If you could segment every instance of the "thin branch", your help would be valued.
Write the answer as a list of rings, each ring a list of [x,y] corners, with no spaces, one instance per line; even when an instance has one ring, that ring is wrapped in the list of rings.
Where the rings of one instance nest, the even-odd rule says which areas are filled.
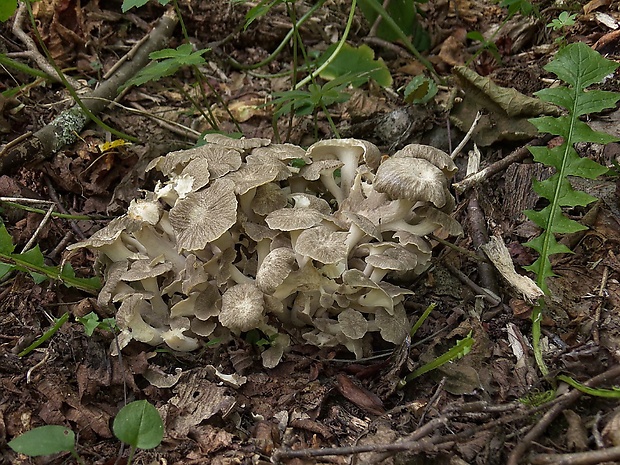
[[[554,136],[548,135],[544,137],[535,139],[525,146],[518,149],[509,155],[478,172],[453,185],[456,191],[461,194],[473,187],[485,181],[492,176],[501,172],[508,168],[511,164],[522,161],[526,158],[531,155],[528,149],[529,146],[538,146],[545,145]]]
[[[523,437],[521,441],[513,450],[508,459],[507,465],[518,465],[521,458],[530,448],[533,441],[542,435],[555,418],[565,409],[577,401],[583,394],[580,390],[574,389],[559,398],[559,402],[546,412],[534,427]],[[620,365],[616,365],[607,371],[592,378],[584,384],[588,387],[595,387],[607,381],[610,381],[620,376]]]
[[[62,113],[49,124],[39,130],[31,137],[18,145],[6,148],[0,153],[0,174],[9,174],[24,166],[32,166],[50,157],[64,146],[72,143],[77,139],[77,135],[89,121],[80,107],[77,105]],[[98,114],[106,108],[109,102],[118,92],[118,88],[145,66],[150,61],[149,54],[154,51],[161,49],[172,34],[178,18],[171,8],[165,13],[149,35],[144,45],[135,54],[133,59],[123,64],[111,78],[105,81],[93,91],[87,95],[81,96],[84,106],[93,114]]]

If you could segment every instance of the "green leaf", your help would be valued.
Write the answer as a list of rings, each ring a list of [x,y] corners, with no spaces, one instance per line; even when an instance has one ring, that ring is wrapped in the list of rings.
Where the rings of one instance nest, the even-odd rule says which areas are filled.
[[[134,7],[139,8],[145,5],[150,0],[124,0],[122,4],[122,5],[121,9],[123,13],[127,12],[130,9]]]
[[[559,192],[557,192],[559,206],[575,207],[576,206],[586,206],[598,199],[584,192],[578,191],[573,189],[571,184],[566,178],[560,179],[557,173],[553,176],[545,181],[534,181],[533,184],[534,191],[542,197],[546,199],[551,199],[555,196],[559,180]]]
[[[17,0],[2,0],[0,3],[0,21],[4,22],[11,18],[15,12],[17,8]]]
[[[132,402],[128,404],[120,410],[113,423],[113,430],[116,437],[125,443],[135,448],[150,449],[157,447],[161,442],[164,432],[164,428],[162,420],[156,408],[146,400],[142,400]]]
[[[392,83],[392,77],[386,65],[382,59],[375,60],[374,56],[374,52],[371,48],[364,44],[356,48],[345,43],[340,51],[333,61],[320,74],[321,77],[328,80],[347,75],[351,77],[350,81],[350,85],[357,87],[371,79],[375,80],[381,87],[389,87]],[[333,53],[338,44],[332,44],[323,54],[318,61],[319,67]],[[354,77],[357,73],[361,77]]]
[[[0,224],[0,253],[5,254],[10,254],[14,251],[14,247],[12,237],[8,232],[4,224]]]
[[[414,104],[424,104],[431,100],[437,93],[438,89],[436,84],[433,80],[421,75],[418,75],[412,79],[406,87],[404,93],[404,97],[406,102]]]
[[[147,3],[148,3],[148,0],[124,0],[122,6],[122,12],[124,13],[133,7],[139,8],[143,6]],[[171,0],[157,0],[160,5],[164,6],[168,4]]]
[[[540,227],[551,231],[551,233],[572,233],[588,229],[588,228],[573,220],[566,217],[559,208],[555,209],[552,220],[549,219],[551,215],[552,206],[550,205],[539,211],[528,210],[524,212],[528,218],[536,223]]]
[[[616,399],[620,398],[620,388],[605,389],[603,388],[593,388],[585,385],[577,381],[572,378],[565,375],[558,375],[557,379],[565,382],[571,386],[584,393],[592,396],[605,398]]]
[[[576,89],[579,93],[592,84],[598,83],[615,71],[619,64],[606,59],[583,43],[579,42],[566,46],[557,53],[552,61],[544,67],[544,69],[555,74],[560,79]]]
[[[246,15],[245,20],[244,31],[257,19],[267,14],[271,8],[275,6],[284,2],[284,0],[261,0],[258,4],[250,9]]]
[[[50,425],[35,428],[15,438],[8,443],[9,447],[16,452],[32,457],[55,454],[61,452],[69,452],[74,450],[75,446],[75,434],[68,428],[57,425]]]
[[[416,35],[417,30],[421,28],[417,20],[417,10],[415,0],[392,0],[386,4],[385,10],[392,19],[394,23],[405,35],[410,36]],[[376,36],[388,42],[395,42],[399,40],[400,36],[393,26],[384,21],[380,21],[376,30]],[[370,2],[378,3],[380,5],[385,2],[377,0],[360,0],[358,4],[360,9],[367,20],[369,24],[373,24],[379,16],[375,8],[371,8]]]
[[[85,334],[90,337],[91,337],[94,332],[99,326],[101,323],[97,314],[93,312],[90,313],[82,317],[76,318],[84,327]]]
[[[469,353],[474,343],[474,339],[472,338],[471,332],[463,339],[458,341],[453,347],[443,354],[430,362],[418,368],[408,375],[399,384],[401,387],[414,379],[451,361],[461,358]]]
[[[148,65],[127,82],[122,88],[130,86],[138,86],[150,81],[156,81],[163,77],[173,75],[181,68],[185,66],[196,66],[204,64],[206,60],[201,56],[210,49],[204,49],[193,52],[192,44],[183,44],[175,49],[165,49],[150,53],[149,58],[156,60],[162,60]]]
[[[3,278],[15,268],[14,265],[9,264],[0,262],[0,279],[2,279]]]

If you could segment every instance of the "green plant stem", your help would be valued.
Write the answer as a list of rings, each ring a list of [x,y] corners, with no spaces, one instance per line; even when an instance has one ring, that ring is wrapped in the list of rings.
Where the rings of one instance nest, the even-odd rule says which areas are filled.
[[[367,1],[366,4],[374,10],[377,14],[381,16],[383,22],[389,26],[398,36],[409,52],[413,54],[428,70],[439,82],[443,82],[443,79],[438,75],[433,66],[417,49],[412,43],[407,36],[396,23],[382,5],[382,2]]]
[[[320,103],[320,104],[323,111],[333,132],[336,137],[336,138],[340,139],[341,137],[337,128],[326,106],[323,101],[322,99]]]
[[[531,317],[532,323],[532,343],[534,355],[537,365],[543,376],[548,376],[549,371],[544,361],[541,344],[541,333],[542,309],[542,305],[538,304],[533,308]]]
[[[34,77],[41,78],[47,80],[53,80],[48,74],[42,71],[33,68],[25,64],[18,61],[12,59],[3,54],[0,54],[0,65],[2,65],[16,70],[16,71],[24,73]]]
[[[23,260],[16,254],[10,256],[0,252],[0,262],[2,262],[21,267],[30,271],[46,276],[47,278],[63,282],[70,286],[90,293],[95,294],[99,291],[99,286],[89,284],[82,279],[62,275],[62,270],[58,267],[38,266]]]
[[[69,451],[71,455],[72,455],[79,465],[85,465],[85,463],[82,458],[77,452],[74,447],[74,449],[73,449]]]
[[[54,61],[39,32],[32,9],[31,0],[25,0],[25,2],[33,31],[41,48],[44,52],[48,61],[58,75],[61,81],[84,115],[102,128],[119,137],[134,142],[138,142],[138,139],[115,129],[105,123],[100,119],[86,106],[73,87],[68,81],[63,73]]]
[[[424,312],[418,319],[410,331],[410,337],[413,339],[418,329],[419,329],[430,314],[435,308],[437,304],[433,302],[426,308]]]
[[[275,50],[265,59],[257,63],[250,65],[245,65],[230,57],[228,59],[231,65],[236,68],[242,70],[253,70],[271,63],[279,54],[289,42],[298,28],[310,18],[318,8],[319,8],[324,4],[326,0],[320,0],[311,7],[297,22],[293,21],[293,25],[285,37]],[[264,76],[267,77],[273,77],[274,75]]]
[[[428,363],[418,368],[401,380],[399,384],[401,388],[414,379],[451,361],[460,358],[468,353],[473,345],[474,341],[470,333],[467,337],[457,342],[456,345],[446,352]]]
[[[79,215],[65,214],[56,212],[52,212],[50,216],[63,219],[78,220],[108,220],[112,218],[100,215],[94,215],[90,216],[86,215]],[[48,211],[40,209],[23,205],[15,202],[2,201],[1,204],[29,212],[44,214]]]
[[[60,318],[56,319],[54,325],[49,329],[45,333],[26,348],[18,354],[19,357],[23,357],[27,355],[37,348],[53,336],[68,320],[69,316],[69,312],[65,312]]]
[[[287,11],[292,21],[293,26],[291,30],[293,42],[292,47],[293,59],[292,63],[291,78],[292,87],[294,88],[297,82],[298,62],[298,53],[301,42],[302,43],[298,29],[298,24],[297,24],[294,4],[292,5],[286,2]],[[293,104],[291,108],[286,136],[286,140],[290,140],[292,132],[295,110]],[[304,50],[302,53],[305,59],[305,56]],[[276,126],[277,128],[277,121]]]
[[[131,446],[130,449],[129,456],[127,460],[127,465],[131,465],[134,456],[136,451],[136,447],[135,446]]]
[[[357,4],[357,0],[352,0],[351,8],[345,29],[341,38],[337,46],[334,50],[332,54],[328,57],[324,63],[294,86],[295,90],[300,88],[309,82],[314,80],[319,74],[333,62],[344,45],[349,34],[353,20],[356,6]]]

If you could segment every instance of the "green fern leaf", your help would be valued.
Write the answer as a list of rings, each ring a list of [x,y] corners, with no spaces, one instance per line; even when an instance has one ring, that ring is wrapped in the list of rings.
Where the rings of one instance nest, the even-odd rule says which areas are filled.
[[[539,253],[538,259],[526,269],[536,274],[536,282],[543,291],[548,294],[547,278],[555,276],[549,259],[552,255],[572,252],[569,248],[556,241],[555,234],[563,234],[586,230],[586,227],[564,215],[562,207],[586,206],[597,199],[593,196],[574,189],[569,180],[569,176],[593,179],[607,172],[606,168],[592,160],[579,157],[573,145],[579,142],[590,142],[604,144],[617,140],[614,136],[593,130],[578,117],[613,107],[620,98],[620,94],[596,90],[587,91],[587,87],[601,81],[614,72],[618,64],[602,57],[582,42],[565,46],[545,68],[569,86],[542,90],[534,94],[542,100],[558,105],[567,111],[566,115],[558,117],[545,116],[528,120],[541,132],[561,136],[564,143],[551,149],[544,147],[529,147],[535,160],[555,169],[556,173],[547,180],[534,182],[533,187],[536,193],[549,201],[549,205],[539,211],[528,210],[523,213],[543,230],[543,234],[524,244]],[[537,305],[532,313],[532,330],[534,353],[538,366],[544,375],[548,374],[540,346],[542,310],[542,305]]]

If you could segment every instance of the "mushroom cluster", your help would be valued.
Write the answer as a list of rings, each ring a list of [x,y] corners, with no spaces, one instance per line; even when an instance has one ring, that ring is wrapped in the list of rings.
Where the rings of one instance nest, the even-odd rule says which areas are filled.
[[[376,146],[365,141],[352,139],[319,141],[306,150],[290,144],[273,144],[267,139],[233,139],[220,135],[207,135],[203,146],[167,154],[152,161],[146,169],[159,171],[164,179],[142,199],[133,200],[125,215],[115,219],[88,240],[70,247],[96,248],[105,279],[98,303],[119,307],[116,314],[121,348],[132,339],[153,345],[165,343],[174,350],[190,351],[200,347],[205,338],[227,341],[231,336],[256,329],[269,338],[270,347],[261,354],[266,367],[276,366],[291,341],[310,343],[321,347],[343,345],[359,358],[369,353],[373,333],[396,345],[405,338],[409,325],[403,302],[409,290],[393,284],[400,277],[418,275],[429,267],[432,245],[425,236],[440,229],[447,235],[461,234],[461,226],[449,216],[455,205],[447,183],[457,170],[450,156],[430,146],[409,145],[390,157],[382,157]]]

